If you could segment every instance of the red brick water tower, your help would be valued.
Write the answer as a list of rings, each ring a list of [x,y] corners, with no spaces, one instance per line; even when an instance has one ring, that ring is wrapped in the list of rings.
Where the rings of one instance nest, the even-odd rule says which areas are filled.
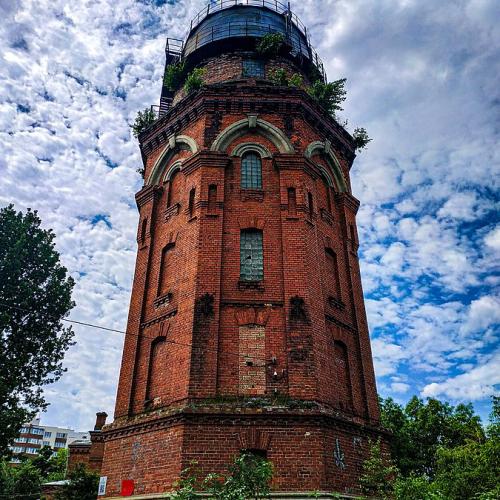
[[[357,253],[356,213],[360,204],[351,194],[349,172],[355,157],[352,137],[301,88],[276,84],[276,74],[301,75],[305,86],[317,79],[326,80],[322,64],[310,43],[306,28],[287,6],[271,0],[232,1],[213,2],[192,23],[186,42],[167,41],[167,66],[176,65],[181,80],[196,68],[204,68],[202,88],[192,85],[189,92],[178,81],[163,87],[159,118],[139,136],[144,168],[144,186],[136,195],[140,218],[137,236],[138,252],[114,420],[103,431],[105,452],[102,475],[108,478],[104,497],[120,496],[122,489],[139,498],[152,498],[171,489],[181,471],[196,459],[203,472],[221,472],[244,449],[267,456],[275,465],[274,489],[278,492],[357,492],[362,462],[367,456],[369,441],[381,436],[377,396]],[[283,41],[275,51],[256,50],[259,43],[267,33],[280,33]]]

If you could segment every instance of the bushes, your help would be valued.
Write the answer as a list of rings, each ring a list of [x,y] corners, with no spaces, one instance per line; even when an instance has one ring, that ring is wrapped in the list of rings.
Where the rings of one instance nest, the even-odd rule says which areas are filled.
[[[184,84],[184,89],[188,94],[198,90],[203,86],[204,82],[203,77],[205,73],[205,68],[196,68],[188,75]]]
[[[265,459],[250,453],[241,453],[230,466],[226,475],[210,474],[204,478],[200,478],[194,462],[189,469],[183,471],[181,479],[178,483],[175,492],[170,496],[170,500],[194,500],[202,497],[201,492],[207,493],[215,500],[245,500],[250,498],[255,499],[268,497],[273,471],[272,463]]]
[[[185,64],[182,62],[177,62],[179,63],[172,64],[166,67],[164,77],[164,84],[170,91],[174,92],[181,88],[186,77],[185,70]]]
[[[342,111],[343,109],[340,105],[345,101],[347,93],[345,87],[346,79],[344,78],[329,83],[325,83],[318,79],[308,90],[308,93],[330,114],[335,117],[336,111]]]
[[[280,33],[268,33],[262,37],[257,46],[257,51],[260,55],[268,57],[274,57],[278,55],[284,45],[285,39],[284,35]]]
[[[156,120],[156,116],[153,110],[149,108],[147,108],[142,111],[139,111],[137,114],[133,125],[131,126],[134,137],[138,138],[137,137]]]

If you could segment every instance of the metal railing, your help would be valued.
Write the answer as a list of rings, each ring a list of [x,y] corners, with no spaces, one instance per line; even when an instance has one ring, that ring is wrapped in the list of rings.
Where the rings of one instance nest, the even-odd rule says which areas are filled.
[[[209,26],[202,28],[188,39],[183,49],[183,55],[184,57],[195,51],[199,48],[212,42],[233,37],[261,37],[268,33],[284,33],[275,25],[247,22],[233,22],[215,26]],[[300,54],[308,58],[318,69],[325,79],[324,66],[319,56],[309,42],[296,32],[290,30],[287,34],[287,39],[291,46],[291,53],[296,56]]]
[[[265,7],[282,15],[287,15],[290,20],[304,35],[309,42],[310,40],[307,28],[297,15],[292,12],[290,6],[290,2],[284,3],[277,0],[213,0],[193,18],[190,23],[190,31],[197,27],[208,15],[223,10],[236,6],[250,6]]]

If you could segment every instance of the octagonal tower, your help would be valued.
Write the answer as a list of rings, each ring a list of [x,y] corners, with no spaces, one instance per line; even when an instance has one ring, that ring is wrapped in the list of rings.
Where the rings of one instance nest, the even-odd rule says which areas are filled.
[[[186,42],[167,40],[167,73],[174,64],[180,82],[196,68],[204,68],[202,85],[163,87],[158,119],[139,136],[144,168],[144,186],[136,195],[140,218],[137,236],[138,252],[114,420],[104,431],[105,451],[102,475],[107,477],[106,497],[119,496],[122,486],[142,499],[169,491],[183,469],[196,459],[202,472],[222,472],[241,450],[251,450],[270,459],[275,465],[274,491],[298,494],[314,491],[356,493],[362,462],[368,454],[368,442],[381,436],[375,381],[359,268],[356,214],[359,203],[351,194],[349,172],[355,157],[352,137],[301,88],[276,84],[276,74],[301,75],[304,88],[316,79],[327,79],[320,60],[310,44],[307,29],[286,5],[271,0],[222,1],[208,7],[193,20]],[[281,44],[266,53],[257,50],[260,41],[269,33],[281,33]]]

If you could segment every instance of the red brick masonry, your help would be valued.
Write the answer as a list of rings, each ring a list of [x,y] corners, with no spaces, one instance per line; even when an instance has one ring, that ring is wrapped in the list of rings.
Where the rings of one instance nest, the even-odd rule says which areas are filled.
[[[105,447],[102,474],[108,478],[106,496],[119,496],[122,480],[134,480],[134,495],[166,492],[194,458],[204,472],[221,472],[241,449],[262,450],[275,465],[275,490],[357,492],[361,464],[367,453],[369,440],[384,434],[380,428],[374,373],[357,254],[358,244],[355,218],[359,203],[350,193],[349,171],[354,159],[352,138],[302,90],[272,86],[264,81],[240,78],[241,57],[225,57],[221,62],[225,72],[211,73],[210,85],[178,101],[172,111],[139,137],[145,165],[145,186],[136,196],[140,214],[137,259],[114,421],[102,431]],[[250,283],[240,281],[240,231],[253,228],[263,233],[264,280]],[[262,154],[262,190],[241,189],[241,153],[245,148]],[[268,67],[283,64],[278,60],[268,63]]]

